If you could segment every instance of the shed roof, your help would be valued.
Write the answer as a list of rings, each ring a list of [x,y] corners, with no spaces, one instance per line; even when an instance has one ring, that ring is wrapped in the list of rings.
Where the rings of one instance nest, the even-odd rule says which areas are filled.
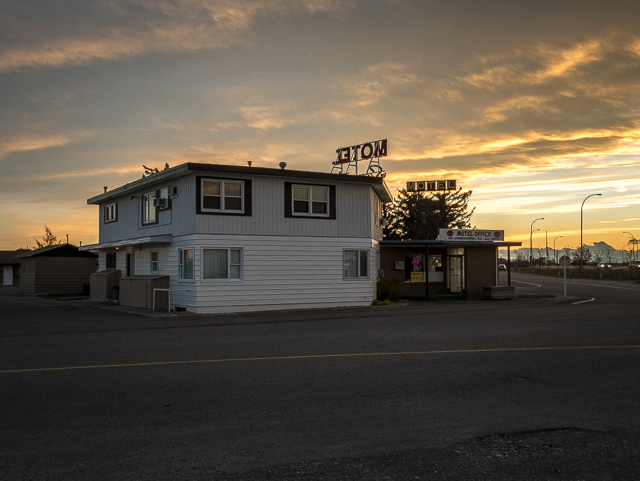
[[[78,246],[66,243],[64,244],[58,244],[44,247],[30,251],[25,252],[17,255],[18,258],[41,257],[97,257],[97,254],[83,251],[79,251]]]
[[[16,255],[29,251],[24,249],[20,249],[15,251],[0,251],[0,265],[19,265],[19,260]]]

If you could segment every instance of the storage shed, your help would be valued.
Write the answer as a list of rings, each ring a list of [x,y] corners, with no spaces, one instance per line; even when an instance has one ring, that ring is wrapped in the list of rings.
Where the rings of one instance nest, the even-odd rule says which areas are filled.
[[[71,294],[82,293],[85,285],[89,285],[91,274],[97,271],[98,263],[98,255],[91,252],[78,250],[78,247],[70,244],[60,244],[41,248],[23,253],[17,256],[20,263],[20,288],[30,294]]]

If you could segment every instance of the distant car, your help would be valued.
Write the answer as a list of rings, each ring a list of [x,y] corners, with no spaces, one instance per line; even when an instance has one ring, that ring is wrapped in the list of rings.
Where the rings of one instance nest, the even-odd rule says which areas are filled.
[[[629,263],[629,267],[632,269],[640,269],[640,261],[632,261]]]
[[[612,266],[612,264],[605,263],[601,263],[597,265],[601,268],[611,268]]]
[[[504,264],[499,264],[498,266],[498,270],[501,271],[506,271],[506,265]]]

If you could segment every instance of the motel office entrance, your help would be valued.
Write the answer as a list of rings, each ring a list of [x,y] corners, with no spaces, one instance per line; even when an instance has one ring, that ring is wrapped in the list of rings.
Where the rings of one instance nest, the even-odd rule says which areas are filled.
[[[402,298],[430,298],[444,296],[450,296],[455,298],[482,299],[484,294],[483,287],[498,285],[498,274],[497,267],[498,247],[520,246],[522,243],[504,242],[420,241],[382,241],[380,245],[380,280],[397,283]]]

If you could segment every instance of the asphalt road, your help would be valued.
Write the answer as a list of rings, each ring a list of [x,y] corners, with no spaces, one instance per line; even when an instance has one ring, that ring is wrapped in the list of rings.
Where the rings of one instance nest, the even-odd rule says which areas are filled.
[[[101,308],[87,301],[58,302],[17,295],[16,289],[0,287],[0,472],[5,480],[146,479],[619,479],[640,480],[640,314],[640,284],[568,280],[568,298],[564,298],[562,280],[515,273],[511,279],[520,295],[541,296],[502,301],[412,302],[405,306],[260,313],[218,316],[142,316]]]

